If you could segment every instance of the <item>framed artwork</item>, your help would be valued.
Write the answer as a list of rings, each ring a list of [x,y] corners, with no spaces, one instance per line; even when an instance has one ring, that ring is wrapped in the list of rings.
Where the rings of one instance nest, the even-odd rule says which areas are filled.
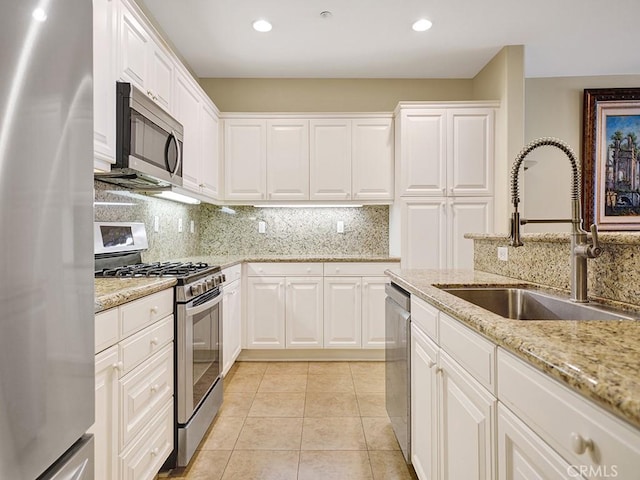
[[[601,230],[640,230],[640,127],[640,88],[611,88],[609,89],[584,89],[582,177],[583,181],[583,215],[586,227],[595,222]]]

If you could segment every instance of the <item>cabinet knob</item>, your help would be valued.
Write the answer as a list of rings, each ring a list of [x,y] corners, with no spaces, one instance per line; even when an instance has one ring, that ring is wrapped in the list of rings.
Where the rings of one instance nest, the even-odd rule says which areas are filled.
[[[112,363],[112,368],[117,371],[121,371],[123,368],[123,362],[117,362],[113,364]]]
[[[153,393],[157,392],[159,388],[159,385],[157,384],[155,384],[151,386],[150,391]]]
[[[336,268],[335,270],[337,274],[338,273],[340,272],[340,268]]]
[[[205,184],[204,183],[200,183],[198,186],[201,188],[204,188],[205,186]]]
[[[572,450],[577,454],[581,455],[588,450],[593,450],[594,446],[592,439],[582,437],[581,435],[575,432],[572,432],[571,437],[571,442]]]
[[[309,273],[311,272],[311,268],[307,268],[306,270],[308,274]]]
[[[433,368],[436,364],[436,362],[429,360],[428,362],[428,366],[429,368]]]
[[[153,306],[150,310],[153,314],[157,314],[159,310],[158,306]]]
[[[437,375],[438,374],[439,374],[443,372],[443,369],[441,367],[437,367],[435,371]]]
[[[151,450],[150,451],[150,455],[155,457],[156,456],[157,456],[159,452],[159,448],[155,447],[157,448],[155,448]]]
[[[153,337],[150,342],[152,346],[153,345],[154,346],[158,345],[159,340],[158,339],[157,337]]]

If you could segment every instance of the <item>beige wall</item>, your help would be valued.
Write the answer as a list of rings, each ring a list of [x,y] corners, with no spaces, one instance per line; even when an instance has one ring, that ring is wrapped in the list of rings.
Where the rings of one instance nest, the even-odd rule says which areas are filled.
[[[500,100],[500,108],[496,116],[495,173],[494,178],[495,188],[494,232],[508,232],[508,217],[510,210],[509,173],[511,164],[513,159],[523,144],[524,130],[524,50],[523,46],[506,46],[477,74],[473,81],[473,100]]]
[[[525,141],[528,142],[539,137],[548,136],[556,137],[568,143],[582,161],[582,113],[583,89],[588,88],[640,87],[640,75],[620,76],[536,78],[525,79]],[[570,173],[569,162],[563,154],[546,146],[533,152],[527,158],[537,162],[524,173],[524,215],[530,218],[567,218],[571,216],[570,201]],[[529,225],[524,228],[528,232],[557,231],[568,231],[568,225]]]
[[[426,101],[469,100],[472,96],[472,80],[468,79],[300,79],[240,78],[201,78],[200,83],[202,87],[222,112],[392,112],[399,101]]]

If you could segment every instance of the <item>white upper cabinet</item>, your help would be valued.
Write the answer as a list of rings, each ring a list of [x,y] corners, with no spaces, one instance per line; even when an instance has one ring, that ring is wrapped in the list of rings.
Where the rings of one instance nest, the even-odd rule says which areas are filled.
[[[315,119],[310,121],[310,200],[349,200],[351,196],[351,144],[352,140],[351,131],[351,121],[347,119]]]
[[[200,168],[201,164],[200,157],[201,144],[200,139],[200,121],[201,103],[198,95],[192,84],[192,80],[181,72],[177,72],[175,86],[175,96],[176,100],[175,117],[182,125],[184,129],[183,142],[182,163],[183,187],[190,190],[199,191],[200,175]]]
[[[114,163],[116,158],[115,145],[116,121],[115,115],[116,105],[116,88],[115,84],[117,20],[117,2],[110,0],[93,0],[93,57],[100,60],[93,62],[94,134],[94,168],[106,171],[110,170],[110,165]]]
[[[153,35],[151,29],[139,14],[126,2],[122,2],[120,7],[119,24],[118,63],[118,78],[123,81],[131,83],[144,92],[167,111],[172,112],[172,104],[174,65],[170,55]]]
[[[220,150],[220,120],[217,112],[210,102],[205,99],[202,103],[202,108],[200,118],[201,164],[199,188],[201,193],[211,198],[218,200],[222,198],[221,185],[221,173]]]
[[[400,194],[404,196],[423,196],[432,195],[441,196],[445,195],[446,183],[446,110],[411,110],[401,111],[397,126],[398,132],[400,153],[399,157],[400,167]]]
[[[494,131],[494,108],[485,105],[462,107],[453,106],[449,107],[405,106],[401,104],[399,109],[397,131],[399,138],[397,155],[400,163],[400,196],[493,196]]]
[[[225,119],[224,124],[224,130],[225,200],[258,201],[266,199],[266,119]]]
[[[448,227],[447,255],[448,261],[448,268],[459,269],[473,269],[474,251],[473,240],[464,238],[465,234],[470,232],[477,233],[488,233],[493,231],[493,197],[456,197],[449,200],[447,215]]]
[[[394,147],[392,123],[392,118],[352,119],[352,199],[370,200],[383,199],[389,200],[393,198]]]
[[[309,121],[301,119],[269,119],[267,123],[267,194],[268,200],[284,200],[293,201],[309,199]]]

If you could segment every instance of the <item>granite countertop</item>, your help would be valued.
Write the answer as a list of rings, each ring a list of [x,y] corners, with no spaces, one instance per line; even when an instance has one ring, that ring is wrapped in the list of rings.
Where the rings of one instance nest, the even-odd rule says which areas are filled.
[[[567,386],[635,426],[640,428],[640,321],[578,321],[560,320],[526,321],[506,319],[442,291],[438,286],[515,286],[529,284],[516,279],[474,271],[402,270],[387,270],[393,282],[420,298],[451,315],[505,349],[513,353]]]
[[[162,290],[174,286],[176,282],[175,278],[95,278],[95,299],[94,312],[96,313]],[[197,256],[175,259],[177,261],[203,262],[213,265],[220,265],[223,269],[244,262],[400,262],[399,257],[377,256],[296,256],[239,256]]]
[[[176,283],[176,278],[95,278],[95,294],[94,313],[109,309],[125,303],[160,291],[174,286]]]

